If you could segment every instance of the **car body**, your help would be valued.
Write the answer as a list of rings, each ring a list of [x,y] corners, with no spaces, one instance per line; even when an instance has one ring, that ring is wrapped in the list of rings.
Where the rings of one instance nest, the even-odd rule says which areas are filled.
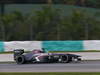
[[[47,53],[43,51],[45,50],[40,50],[36,49],[28,53],[24,53],[24,50],[22,49],[17,49],[15,50],[14,51],[14,60],[15,60],[17,64],[23,64],[28,62],[37,63],[68,63],[74,61],[81,61],[81,57],[80,59],[81,56],[73,54],[65,53]]]

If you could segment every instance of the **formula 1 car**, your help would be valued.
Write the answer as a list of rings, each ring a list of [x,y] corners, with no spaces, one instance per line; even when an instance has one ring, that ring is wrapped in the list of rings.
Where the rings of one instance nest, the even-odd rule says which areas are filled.
[[[80,59],[81,56],[73,54],[65,53],[45,53],[45,51],[43,50],[38,50],[36,49],[28,53],[24,53],[24,49],[18,49],[14,50],[14,60],[15,60],[17,64],[23,64],[28,62],[37,63],[69,63],[73,61],[81,61],[81,57]]]

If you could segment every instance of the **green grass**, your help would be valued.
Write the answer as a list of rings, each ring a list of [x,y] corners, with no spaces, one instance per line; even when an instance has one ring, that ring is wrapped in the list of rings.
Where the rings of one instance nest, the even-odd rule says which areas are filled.
[[[55,53],[62,52],[60,53],[69,52],[100,52],[100,50],[90,50],[86,51],[50,51],[48,52]],[[8,52],[0,52],[0,54],[12,54],[14,52],[12,51]],[[31,51],[29,51],[24,52],[27,53]]]
[[[11,54],[15,52],[11,51],[9,52],[0,52],[0,54]],[[24,52],[27,53],[31,51],[29,51]]]
[[[55,72],[43,73],[30,73],[26,72],[28,73],[24,73],[18,72],[20,73],[0,73],[0,75],[100,75],[100,72],[97,73],[93,72],[94,73],[88,72],[71,72],[73,73],[67,72]]]
[[[0,52],[0,54],[10,54],[14,52],[12,52]]]
[[[49,51],[53,53],[60,52],[100,52],[100,50],[96,51],[98,50],[90,50],[86,51]]]

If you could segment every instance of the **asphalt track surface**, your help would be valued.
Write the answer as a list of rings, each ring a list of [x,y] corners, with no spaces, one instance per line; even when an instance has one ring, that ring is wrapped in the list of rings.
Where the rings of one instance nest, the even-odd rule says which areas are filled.
[[[41,63],[35,64],[28,64],[18,65],[15,63],[11,63],[9,64],[5,63],[1,63],[0,66],[0,72],[100,72],[100,61],[81,61],[83,62],[74,63],[76,62],[70,63],[54,63],[46,64],[48,63],[42,64],[44,63],[39,64]]]

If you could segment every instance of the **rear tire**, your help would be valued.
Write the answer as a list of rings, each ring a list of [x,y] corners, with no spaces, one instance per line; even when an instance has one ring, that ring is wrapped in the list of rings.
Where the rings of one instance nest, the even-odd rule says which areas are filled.
[[[79,58],[76,60],[80,61],[83,59]]]
[[[24,64],[25,63],[25,59],[24,55],[21,55],[16,58],[16,63],[19,64]]]
[[[68,55],[61,55],[59,59],[59,62],[64,63],[68,63],[72,61],[71,57]]]

